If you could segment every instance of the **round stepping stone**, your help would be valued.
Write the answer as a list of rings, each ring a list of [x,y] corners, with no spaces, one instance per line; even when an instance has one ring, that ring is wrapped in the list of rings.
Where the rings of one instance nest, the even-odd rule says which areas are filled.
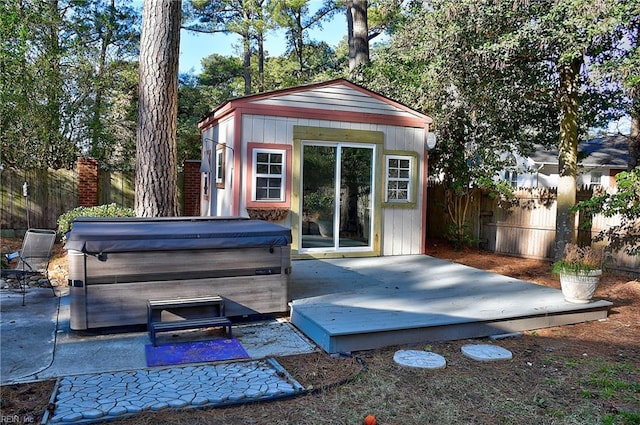
[[[512,354],[510,351],[498,346],[483,344],[473,344],[469,345],[465,345],[461,347],[461,351],[465,356],[475,360],[484,362],[491,361],[508,360],[512,358]]]
[[[416,350],[399,350],[394,355],[394,362],[403,366],[420,368],[433,369],[441,369],[446,367],[446,359],[442,356],[431,352]]]

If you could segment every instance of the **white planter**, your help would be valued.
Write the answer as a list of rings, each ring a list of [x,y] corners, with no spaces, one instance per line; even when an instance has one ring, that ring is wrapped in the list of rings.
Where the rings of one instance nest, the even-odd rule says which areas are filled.
[[[332,219],[323,219],[317,218],[316,223],[318,226],[319,232],[322,237],[326,237],[330,238],[333,237],[333,233],[334,231],[333,226],[334,224]]]
[[[571,273],[561,272],[560,277],[561,286],[563,295],[566,301],[573,303],[589,303],[599,283],[602,274],[602,270],[594,270],[592,271],[584,271]]]

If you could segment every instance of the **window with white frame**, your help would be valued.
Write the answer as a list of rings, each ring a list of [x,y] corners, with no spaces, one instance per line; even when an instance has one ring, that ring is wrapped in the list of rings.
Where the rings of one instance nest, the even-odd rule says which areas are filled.
[[[602,172],[596,171],[591,171],[590,176],[590,186],[593,187],[600,186],[602,181]]]
[[[386,190],[385,201],[391,203],[406,203],[413,202],[412,195],[412,179],[414,163],[414,159],[412,156],[396,155],[388,155],[386,158],[387,165],[386,180]]]
[[[285,176],[286,150],[262,149],[253,149],[253,162],[254,190],[253,199],[256,201],[283,201],[285,193]]]
[[[224,155],[225,151],[225,147],[226,146],[222,145],[216,149],[216,160],[215,179],[216,187],[220,188],[224,188],[225,164],[225,157]]]
[[[518,174],[516,169],[515,167],[513,168],[509,168],[505,170],[505,180],[509,183],[511,187],[516,188],[517,188],[518,184]]]
[[[510,154],[509,161],[506,165],[504,172],[504,180],[509,183],[512,188],[518,188],[518,161],[514,154]]]

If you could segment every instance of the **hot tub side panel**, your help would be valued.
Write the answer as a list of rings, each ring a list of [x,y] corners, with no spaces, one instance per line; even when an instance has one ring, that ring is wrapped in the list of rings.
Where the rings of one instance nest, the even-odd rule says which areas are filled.
[[[109,253],[105,256],[81,255],[69,255],[70,269],[76,274],[70,277],[71,289],[71,328],[75,330],[104,327],[142,324],[146,324],[146,305],[148,299],[218,295],[225,299],[226,313],[229,317],[255,314],[287,312],[288,292],[291,262],[290,257],[290,246],[282,246],[249,248]]]

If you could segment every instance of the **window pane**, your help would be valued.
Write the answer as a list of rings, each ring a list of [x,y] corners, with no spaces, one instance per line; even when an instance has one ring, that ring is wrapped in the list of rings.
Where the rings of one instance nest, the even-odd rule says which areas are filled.
[[[387,200],[391,202],[405,202],[410,201],[411,184],[412,174],[412,168],[414,164],[412,157],[406,156],[402,156],[398,157],[387,157],[387,174],[386,178],[387,190]]]
[[[270,174],[282,174],[282,166],[280,165],[271,165],[270,168]]]
[[[278,153],[271,153],[270,156],[270,161],[271,163],[275,163],[282,164],[282,159],[283,155]]]
[[[284,166],[285,155],[282,151],[256,150],[255,155],[256,160],[254,165],[255,197],[255,201],[282,201],[284,196],[284,175],[285,171]]]
[[[268,191],[269,195],[269,199],[280,199],[280,188],[278,187],[276,188],[270,188]]]

